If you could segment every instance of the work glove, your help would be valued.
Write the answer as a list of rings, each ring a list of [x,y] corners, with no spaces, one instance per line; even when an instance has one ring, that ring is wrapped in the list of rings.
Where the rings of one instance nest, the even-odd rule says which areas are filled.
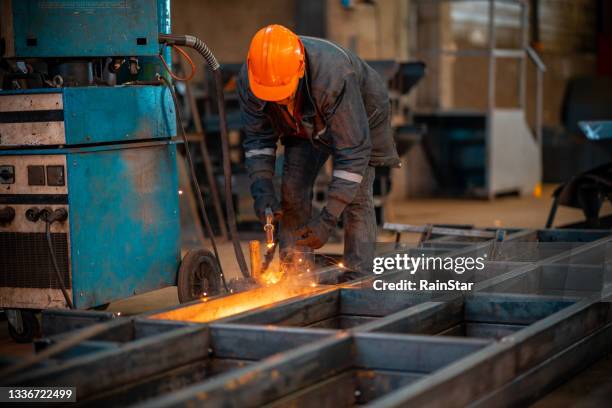
[[[274,217],[273,223],[278,223],[278,222],[282,216],[282,208],[280,203],[276,196],[272,179],[268,178],[257,178],[251,185],[251,193],[254,199],[254,209],[256,214],[260,221],[264,224],[266,223],[265,210],[269,207],[273,211]]]
[[[331,233],[337,225],[338,219],[330,213],[324,208],[318,215],[314,217],[304,226],[298,229],[295,234],[297,238],[296,245],[309,247],[313,249],[317,249],[323,246],[328,240]]]

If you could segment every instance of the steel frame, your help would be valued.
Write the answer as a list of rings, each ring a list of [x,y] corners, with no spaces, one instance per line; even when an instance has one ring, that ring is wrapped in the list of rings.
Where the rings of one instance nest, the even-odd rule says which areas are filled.
[[[609,231],[519,230],[508,233],[503,252],[498,251],[500,242],[472,237],[432,236],[422,247],[459,257],[485,250],[492,255],[483,274],[477,277],[474,293],[447,295],[425,292],[408,294],[376,292],[370,289],[372,278],[340,286],[322,286],[319,290],[204,324],[159,320],[164,311],[135,318],[116,318],[106,323],[110,330],[71,349],[41,367],[35,367],[5,382],[9,384],[77,385],[79,401],[100,406],[119,405],[139,401],[151,407],[181,406],[202,403],[212,406],[321,406],[342,406],[369,403],[379,406],[464,406],[470,404],[482,406],[524,404],[532,401],[612,350],[612,306],[609,295],[612,254],[612,236]],[[61,328],[55,333],[111,317],[106,314],[77,315],[72,321],[69,312],[63,312]],[[213,300],[168,309],[190,308],[196,311],[215,306]],[[58,343],[75,332],[64,332],[50,337],[40,347]],[[538,246],[536,242],[559,242],[559,246],[548,249]],[[54,323],[53,312],[49,312],[42,325]],[[402,279],[399,271],[387,279]],[[333,268],[322,273],[333,276]]]

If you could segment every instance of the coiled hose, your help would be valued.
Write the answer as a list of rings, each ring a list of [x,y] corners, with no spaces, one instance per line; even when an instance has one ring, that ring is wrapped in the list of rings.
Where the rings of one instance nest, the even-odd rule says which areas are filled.
[[[195,36],[189,35],[159,34],[159,42],[168,45],[180,45],[189,47],[197,51],[206,61],[210,69],[214,72],[220,70],[220,65],[212,52],[205,43]]]
[[[233,244],[235,254],[239,267],[244,278],[249,278],[250,274],[246,262],[238,237],[235,212],[233,204],[232,185],[232,175],[227,124],[223,89],[223,85],[220,66],[215,56],[205,43],[196,37],[189,35],[159,34],[159,42],[163,44],[185,46],[189,47],[197,51],[206,61],[208,66],[213,74],[215,85],[222,145],[223,161],[223,168],[225,183],[225,197],[227,213],[227,221],[229,234]]]

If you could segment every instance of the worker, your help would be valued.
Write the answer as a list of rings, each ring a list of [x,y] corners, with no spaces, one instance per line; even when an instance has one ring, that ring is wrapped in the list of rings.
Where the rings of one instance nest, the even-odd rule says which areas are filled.
[[[273,208],[276,221],[280,221],[280,244],[281,258],[291,255],[297,245],[317,249],[324,245],[342,217],[344,229],[344,265],[348,270],[362,274],[371,271],[371,258],[376,238],[376,224],[373,200],[373,185],[376,166],[396,167],[400,164],[390,126],[390,107],[387,89],[379,74],[353,53],[328,40],[297,35],[281,25],[269,25],[256,33],[252,39],[247,58],[238,78],[238,90],[244,136],[243,144],[256,215],[264,222],[265,207]],[[326,205],[317,215],[312,215],[313,186],[318,173],[331,155],[333,166],[332,179],[328,188]],[[284,145],[280,203],[277,197],[273,182],[278,140]]]

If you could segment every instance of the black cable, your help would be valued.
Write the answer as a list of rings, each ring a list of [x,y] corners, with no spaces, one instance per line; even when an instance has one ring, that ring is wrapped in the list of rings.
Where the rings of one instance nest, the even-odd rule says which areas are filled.
[[[195,190],[201,215],[204,221],[206,230],[210,240],[213,250],[221,275],[223,285],[226,292],[229,292],[221,264],[216,242],[214,238],[214,233],[205,209],[205,205],[200,187],[196,175],[195,169],[191,155],[188,141],[184,127],[182,122],[182,118],[177,96],[173,85],[164,77],[160,75],[159,79],[164,83],[171,93],[176,114],[177,124],[182,139],[185,146],[186,155],[190,170],[190,178]]]
[[[221,71],[218,69],[213,72],[215,80],[215,86],[217,94],[219,123],[220,123],[222,148],[223,152],[223,166],[225,178],[225,184],[224,182],[227,214],[227,220],[232,241],[236,257],[242,274],[244,278],[250,278],[250,274],[246,262],[238,237],[236,218],[233,203],[233,197],[231,180],[232,174],[229,150],[229,140],[226,117]]]
[[[221,137],[223,156],[223,166],[225,182],[225,195],[227,214],[227,221],[232,242],[236,258],[242,274],[244,278],[250,278],[249,270],[238,238],[235,211],[233,206],[231,161],[229,151],[228,131],[223,89],[223,84],[220,67],[219,63],[212,52],[204,42],[194,36],[188,35],[159,34],[158,41],[163,44],[188,46],[199,52],[206,61],[214,76],[217,99],[219,122]]]
[[[60,287],[64,297],[67,304],[70,309],[75,309],[74,305],[71,300],[68,293],[62,276],[60,271],[54,249],[53,250],[52,238],[50,230],[51,224],[54,222],[52,221],[45,220],[45,231],[46,239],[48,247],[50,253],[56,276],[60,284]]]

